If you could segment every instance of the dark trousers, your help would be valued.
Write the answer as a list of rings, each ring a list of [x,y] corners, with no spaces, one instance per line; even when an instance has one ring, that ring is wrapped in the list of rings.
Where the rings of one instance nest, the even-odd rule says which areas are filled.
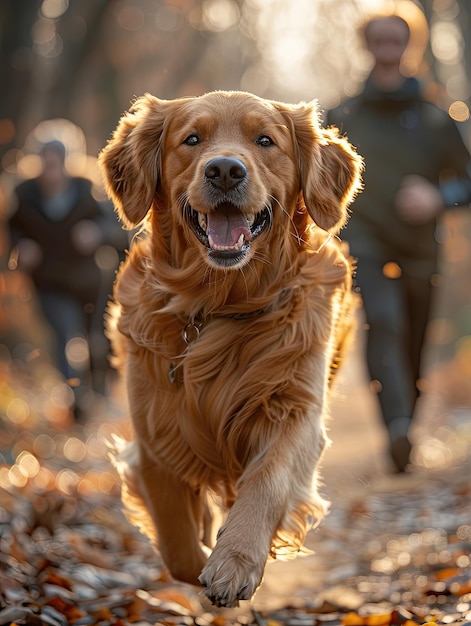
[[[412,419],[418,394],[417,383],[420,376],[421,361],[427,325],[430,315],[433,293],[432,279],[436,269],[435,263],[411,260],[395,260],[400,269],[396,278],[388,277],[385,267],[386,261],[370,258],[357,258],[356,283],[360,290],[363,302],[367,326],[367,365],[371,379],[378,382],[378,397],[383,418],[387,427],[396,419]]]
[[[66,294],[55,291],[41,291],[38,295],[44,316],[54,332],[55,342],[53,358],[56,365],[66,379],[73,378],[81,379],[88,368],[88,361],[84,367],[77,369],[67,357],[67,343],[74,338],[85,338],[87,334],[87,318],[82,304],[78,299]]]

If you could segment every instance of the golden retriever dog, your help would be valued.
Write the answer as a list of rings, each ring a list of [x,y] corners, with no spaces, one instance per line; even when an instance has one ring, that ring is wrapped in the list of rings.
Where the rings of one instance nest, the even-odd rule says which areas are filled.
[[[252,597],[261,581],[267,557],[301,552],[306,532],[326,512],[326,503],[317,492],[317,466],[327,439],[324,426],[330,380],[351,323],[351,266],[334,236],[347,220],[347,209],[360,185],[361,159],[337,130],[321,128],[315,103],[292,105],[262,99],[248,93],[219,91],[197,97],[165,101],[149,95],[141,96],[124,116],[99,158],[107,189],[126,227],[142,226],[117,277],[109,329],[126,378],[134,437],[120,456],[124,500],[134,521],[154,540],[173,578],[204,586],[205,595],[217,606],[230,607]],[[209,502],[220,505],[228,513],[213,543]]]

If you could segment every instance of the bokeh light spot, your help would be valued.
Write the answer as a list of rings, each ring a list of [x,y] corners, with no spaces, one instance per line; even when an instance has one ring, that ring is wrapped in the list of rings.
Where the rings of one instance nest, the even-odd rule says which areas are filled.
[[[458,557],[456,561],[457,566],[461,568],[465,568],[469,567],[471,563],[471,558],[467,555],[463,554],[459,556]]]
[[[431,32],[431,46],[434,54],[443,64],[455,64],[461,59],[463,44],[461,32],[455,23],[450,21],[440,21],[432,25]]]
[[[11,485],[16,486],[14,487],[20,488],[25,487],[28,482],[28,478],[18,465],[14,463],[9,470],[9,478]]]
[[[79,439],[75,437],[70,437],[64,444],[63,452],[65,457],[70,461],[79,463],[85,458],[86,454],[86,447],[84,443]]]
[[[42,168],[41,158],[37,155],[33,154],[29,154],[24,156],[18,160],[17,165],[17,170],[20,177],[24,179],[28,179],[36,177],[40,175]]]
[[[87,447],[88,454],[93,457],[98,458],[105,458],[108,453],[108,448],[104,439],[97,434],[91,434],[88,438],[86,443]]]
[[[45,467],[40,467],[39,471],[32,481],[35,487],[41,490],[49,491],[54,489],[55,483],[55,477],[51,470]]]
[[[76,490],[78,484],[80,480],[78,475],[70,469],[62,469],[58,474],[56,478],[56,487],[61,491],[66,494],[73,495]]]
[[[465,541],[471,541],[471,525],[461,525],[457,530],[456,534],[459,539]]]
[[[27,451],[23,451],[17,458],[16,462],[22,473],[28,478],[34,478],[38,473],[40,469],[40,465],[37,459],[34,455]]]
[[[43,0],[41,8],[41,12],[43,16],[49,19],[57,19],[65,13],[69,7],[69,0]]]
[[[156,26],[161,30],[169,32],[178,30],[181,24],[181,14],[179,10],[175,7],[169,6],[161,6],[158,10],[155,20]]]
[[[66,349],[66,358],[71,365],[79,369],[83,369],[88,365],[89,353],[88,344],[85,338],[81,337],[74,337],[67,342]]]
[[[468,107],[466,103],[462,101],[457,100],[450,105],[448,112],[450,116],[453,119],[458,122],[463,122],[468,120],[470,116],[470,112]]]
[[[240,16],[240,12],[236,3],[232,0],[205,0],[203,3],[203,25],[209,30],[219,32],[223,32],[238,23]]]
[[[110,271],[114,270],[117,266],[119,262],[119,258],[118,253],[115,247],[110,245],[104,244],[99,247],[96,252],[94,256],[95,261],[99,268],[103,271]]]
[[[135,6],[129,5],[124,5],[119,11],[117,15],[117,20],[120,27],[125,30],[133,32],[139,31],[144,25],[144,14],[141,8]]]
[[[0,468],[0,487],[6,490],[10,488],[12,484],[10,478],[10,472],[9,468],[4,466]]]
[[[55,453],[56,446],[54,440],[49,435],[42,433],[37,436],[34,441],[33,446],[33,450],[35,454],[39,457],[43,459],[47,459],[53,457]]]
[[[9,404],[6,410],[6,414],[8,418],[12,423],[17,424],[21,424],[25,422],[28,418],[30,414],[30,409],[26,401],[16,396]]]
[[[98,479],[99,488],[102,493],[110,493],[116,485],[117,481],[117,477],[110,472],[100,472]]]
[[[402,275],[402,271],[400,267],[397,263],[393,262],[387,262],[383,267],[383,275],[391,279],[398,279]]]

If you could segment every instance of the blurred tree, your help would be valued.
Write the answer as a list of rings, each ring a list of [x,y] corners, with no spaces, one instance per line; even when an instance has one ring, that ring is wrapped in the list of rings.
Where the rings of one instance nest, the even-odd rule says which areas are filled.
[[[337,0],[334,11],[330,0],[0,0],[0,83],[2,87],[0,102],[0,211],[8,202],[8,195],[17,181],[26,138],[44,119],[65,118],[83,129],[89,154],[96,155],[105,143],[120,116],[134,98],[148,91],[164,99],[199,94],[212,89],[245,89],[265,97],[294,102],[318,98],[323,108],[332,107],[342,96],[354,94],[368,72],[368,59],[360,51],[357,26],[368,12],[381,7],[386,0]],[[421,77],[430,82],[430,95],[457,120],[467,142],[471,147],[471,124],[468,117],[471,98],[471,6],[469,0],[426,0],[421,3],[430,28],[430,43]],[[454,280],[462,302],[469,302],[469,251],[465,254],[465,243],[447,248],[461,251],[463,281]],[[95,161],[89,158],[87,175],[96,175]],[[4,257],[2,228],[0,222],[0,267]],[[453,331],[448,331],[443,343],[453,344]],[[450,308],[456,305],[458,296],[446,298]],[[469,231],[470,225],[460,225],[457,232]],[[456,260],[448,260],[453,271],[458,267]],[[419,0],[409,0],[419,6]]]
[[[31,77],[32,73],[31,68],[32,50],[31,31],[41,0],[32,0],[19,6],[15,0],[4,0],[0,5],[0,82],[3,92],[3,96],[0,100],[0,158],[15,141],[22,114],[23,105],[31,95],[32,83]]]
[[[19,3],[14,0],[2,0],[0,7],[0,79],[5,91],[0,103],[0,158],[12,147],[21,148],[27,134],[42,120],[60,117],[70,119],[85,131],[89,153],[96,154],[106,140],[121,114],[135,97],[147,91],[164,98],[198,94],[211,89],[246,89],[264,96],[293,101],[318,97],[323,107],[330,107],[345,94],[353,93],[368,71],[368,60],[359,51],[356,27],[366,10],[382,5],[382,0],[338,0],[338,11],[332,13],[330,0],[296,0],[296,4],[285,0],[31,0]],[[422,3],[433,35],[427,61],[438,80],[468,98],[464,89],[471,64],[470,26],[471,12],[468,0],[438,0]],[[451,43],[459,51],[458,61],[450,57]]]
[[[33,0],[19,4],[13,0],[2,0],[0,11],[0,76],[6,95],[0,102],[0,158],[12,146],[21,147],[27,133],[44,119],[62,117],[70,119],[85,131],[90,152],[95,153],[101,148],[120,115],[134,97],[149,91],[163,98],[197,94],[216,88],[238,88],[249,54],[244,57],[244,50],[250,50],[250,39],[240,28],[243,0],[110,0]]]

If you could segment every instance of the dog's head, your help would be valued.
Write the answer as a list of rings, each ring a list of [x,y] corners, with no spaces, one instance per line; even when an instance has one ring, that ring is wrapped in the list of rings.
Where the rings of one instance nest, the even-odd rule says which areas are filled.
[[[211,267],[222,268],[241,267],[277,233],[294,228],[299,244],[303,242],[308,216],[323,230],[336,232],[346,223],[348,207],[360,185],[361,160],[349,143],[334,130],[321,128],[315,103],[292,105],[266,100],[243,92],[212,92],[200,97],[163,101],[149,95],[139,98],[131,109],[121,120],[112,138],[101,154],[100,160],[108,192],[126,226],[136,227],[151,209],[157,225],[171,222],[171,232],[178,230],[185,245],[196,245]]]

